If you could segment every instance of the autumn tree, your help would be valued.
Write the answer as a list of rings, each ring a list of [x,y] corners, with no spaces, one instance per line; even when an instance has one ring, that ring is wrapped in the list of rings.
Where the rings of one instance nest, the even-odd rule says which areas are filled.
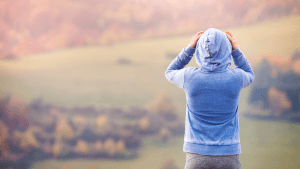
[[[160,129],[159,134],[161,138],[162,141],[165,142],[169,141],[171,137],[171,133],[169,129],[164,127]]]
[[[56,132],[56,139],[61,140],[70,140],[74,138],[74,132],[69,123],[67,120],[68,119],[59,119],[59,121],[56,127],[55,134]]]
[[[250,103],[255,104],[257,107],[259,102],[263,103],[262,106],[262,108],[266,108],[265,109],[269,107],[268,97],[267,93],[269,88],[272,86],[273,80],[271,76],[271,68],[272,70],[271,64],[268,59],[264,58],[261,62],[254,70],[254,71],[256,75],[255,79],[251,85],[251,89],[250,93],[249,98]]]
[[[13,133],[16,129],[24,131],[28,128],[29,124],[28,119],[29,121],[29,113],[27,107],[25,103],[22,99],[15,97],[7,97],[7,98],[0,100],[0,150],[1,154],[0,156],[0,160],[12,161],[16,161],[23,157],[26,154],[22,153],[16,153],[11,151],[9,145],[10,138],[13,136]]]
[[[9,129],[10,132],[18,128],[18,129],[25,130],[28,128],[29,124],[29,114],[28,109],[26,104],[22,99],[15,97],[7,97],[7,98],[0,101],[0,111],[2,115],[2,117],[1,117],[6,124],[6,125]]]
[[[96,154],[99,153],[103,152],[103,147],[104,147],[103,143],[99,140],[95,142],[94,146],[94,150]]]
[[[78,140],[76,145],[75,148],[76,152],[82,155],[88,155],[89,151],[89,145],[83,140]]]
[[[140,119],[139,122],[139,127],[141,131],[147,131],[149,129],[150,123],[148,118],[146,117],[144,117]]]
[[[177,119],[177,115],[175,112],[175,110],[176,108],[171,99],[164,90],[161,90],[158,94],[154,101],[148,105],[148,109],[152,112],[158,113],[159,115],[163,116],[164,119],[170,121],[176,120]]]
[[[43,132],[41,128],[34,126],[32,126],[25,131],[27,132],[14,131],[13,136],[13,138],[18,145],[24,152],[28,152],[32,151],[32,150],[40,147],[40,144],[36,138],[34,134],[41,132]]]
[[[126,151],[126,145],[124,141],[122,140],[120,140],[116,142],[116,153],[120,155],[124,155]]]
[[[58,121],[55,128],[55,137],[56,141],[67,141],[73,139],[75,136],[74,132],[66,116],[59,111],[58,109],[54,108],[50,110],[49,114],[53,116],[55,116]]]
[[[107,138],[104,143],[104,149],[105,153],[111,157],[112,157],[116,154],[116,150],[117,150],[116,144],[114,140],[115,139],[109,138]]]
[[[0,122],[0,151],[1,153],[0,160],[7,159],[9,155],[8,137],[8,127],[6,127],[4,122],[1,119]]]
[[[292,105],[285,92],[279,90],[273,87],[269,89],[268,94],[268,98],[271,110],[273,115],[278,116],[276,117],[282,116],[282,113],[290,109]]]
[[[109,121],[109,117],[106,115],[101,115],[97,117],[96,116],[93,127],[93,131],[95,134],[104,135],[108,133],[106,132],[108,132],[110,128]]]

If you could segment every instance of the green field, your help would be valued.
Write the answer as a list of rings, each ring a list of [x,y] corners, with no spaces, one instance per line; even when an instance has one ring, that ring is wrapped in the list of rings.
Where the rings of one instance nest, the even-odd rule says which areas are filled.
[[[164,90],[171,96],[178,109],[178,113],[182,120],[185,115],[185,99],[184,92],[167,81],[163,75],[171,59],[167,57],[167,53],[178,53],[187,46],[192,35],[169,38],[161,38],[126,42],[104,47],[91,47],[70,49],[35,55],[17,60],[0,60],[0,97],[4,97],[9,94],[23,98],[27,103],[38,97],[44,97],[45,102],[66,106],[82,105],[93,105],[97,107],[106,106],[117,106],[126,108],[133,105],[144,106],[156,96],[160,90]],[[300,164],[300,142],[300,125],[276,122],[256,121],[245,119],[240,115],[240,128],[242,149],[241,160],[243,168],[297,168]],[[259,57],[262,52],[289,57],[295,49],[300,47],[300,17],[289,17],[278,20],[270,21],[249,26],[232,28],[227,29],[237,37],[241,49],[249,59]],[[148,169],[159,168],[163,162],[169,159],[174,159],[180,168],[184,167],[185,155],[182,151],[183,138],[177,138],[165,145],[158,145],[150,139],[145,141],[139,158],[127,161],[95,160],[84,159],[63,161],[49,160],[38,162],[31,168],[61,168],[66,163],[72,168],[86,168],[90,166],[96,166],[100,168],[110,168],[114,169],[121,168],[143,168]],[[241,115],[249,109],[246,101],[248,89],[241,92],[239,111]],[[121,58],[125,58],[133,62],[128,65],[121,65],[116,62]],[[196,66],[194,58],[188,66]]]

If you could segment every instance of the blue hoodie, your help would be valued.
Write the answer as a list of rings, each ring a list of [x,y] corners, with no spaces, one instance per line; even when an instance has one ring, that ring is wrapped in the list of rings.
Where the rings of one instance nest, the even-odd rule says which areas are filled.
[[[166,78],[173,83],[184,90],[186,95],[186,108],[185,131],[183,151],[186,152],[208,155],[231,155],[241,153],[239,130],[238,103],[241,89],[249,85],[254,79],[254,73],[249,63],[244,55],[239,48],[233,51],[231,43],[227,37],[228,35],[217,29],[211,28],[204,32],[198,41],[195,49],[189,46],[181,51],[176,58],[172,62],[167,69],[165,73]],[[192,67],[184,68],[192,58],[195,52],[196,61],[200,68]],[[236,68],[229,69],[232,59],[233,58]]]

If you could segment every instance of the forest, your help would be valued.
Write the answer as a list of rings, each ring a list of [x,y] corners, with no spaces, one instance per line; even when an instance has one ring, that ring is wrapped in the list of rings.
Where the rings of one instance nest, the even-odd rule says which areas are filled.
[[[0,165],[3,167],[21,168],[25,166],[30,166],[32,162],[49,158],[63,159],[82,158],[86,157],[93,158],[125,159],[137,158],[139,155],[139,150],[142,145],[142,138],[150,136],[154,136],[158,142],[167,142],[174,136],[183,134],[184,130],[184,124],[178,119],[175,108],[170,98],[165,91],[161,91],[147,109],[132,106],[128,111],[117,107],[110,107],[97,110],[92,106],[68,108],[45,103],[42,98],[35,99],[31,103],[27,105],[19,98],[8,96],[0,101],[0,107],[1,121],[0,119],[1,131],[0,140],[1,154]]]
[[[249,97],[249,103],[253,105],[255,111],[252,112],[252,114],[247,114],[247,116],[251,116],[256,115],[256,118],[270,119],[274,119],[287,120],[293,122],[300,122],[300,57],[300,48],[295,49],[291,57],[284,57],[276,55],[272,55],[265,53],[263,58],[254,70],[256,78],[252,85]]]

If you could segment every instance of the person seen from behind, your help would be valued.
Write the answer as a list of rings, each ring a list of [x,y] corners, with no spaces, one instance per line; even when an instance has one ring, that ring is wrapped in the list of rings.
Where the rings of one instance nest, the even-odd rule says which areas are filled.
[[[186,95],[186,106],[185,129],[183,151],[186,152],[186,160],[185,169],[240,169],[241,165],[239,155],[241,152],[239,129],[238,103],[241,90],[251,84],[255,77],[252,68],[241,50],[235,37],[232,33],[226,31],[226,33],[214,28],[210,28],[204,32],[199,32],[192,38],[188,47],[184,48],[168,67],[165,73],[166,78],[171,82],[184,90]],[[193,56],[195,52],[195,61],[201,67],[185,67]],[[229,69],[233,58],[236,68]]]

